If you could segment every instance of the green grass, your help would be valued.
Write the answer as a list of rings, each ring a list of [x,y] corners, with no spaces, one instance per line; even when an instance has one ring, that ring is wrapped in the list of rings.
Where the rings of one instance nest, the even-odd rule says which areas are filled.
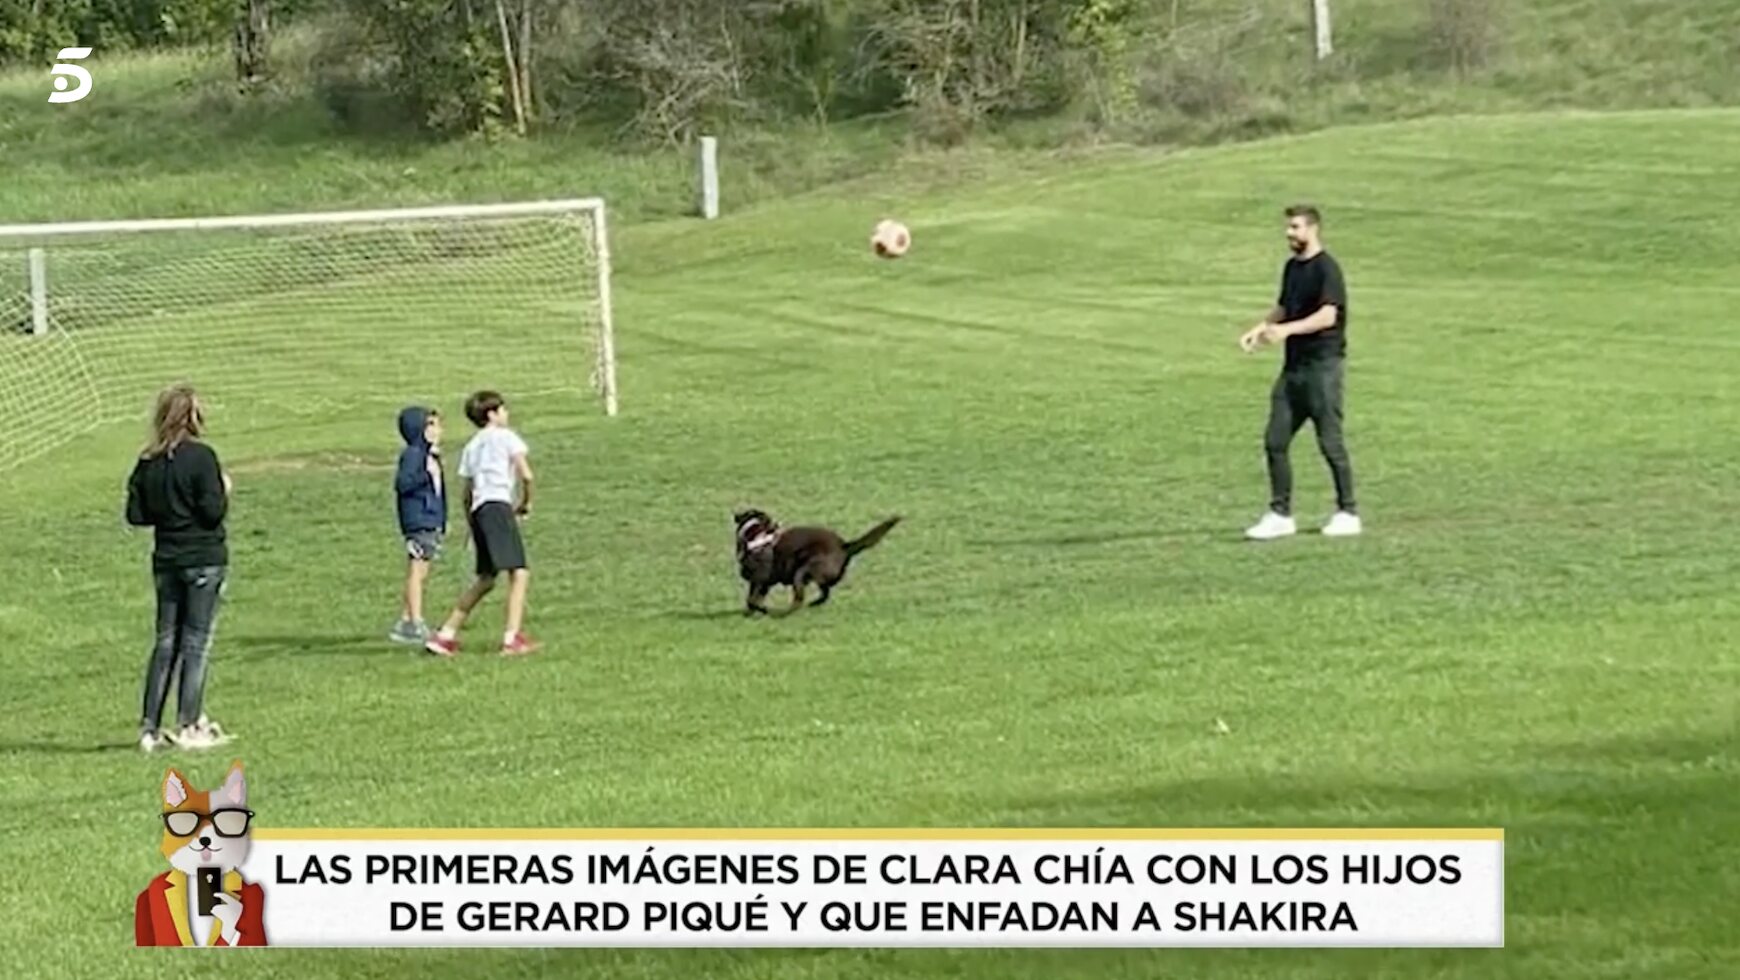
[[[1740,103],[1740,77],[1730,70],[1740,32],[1740,2],[1719,0],[1333,0],[1334,56],[1316,61],[1311,4],[1291,0],[1137,0],[1133,7],[1150,11],[1148,23],[1131,39],[1126,75],[1135,96],[1098,124],[1119,138],[1169,145],[1190,145],[1367,122],[1442,115],[1558,109],[1696,108]],[[1462,65],[1453,58],[1444,25],[1464,36],[1484,37]]]
[[[1733,819],[1739,763],[1733,501],[1740,350],[1730,327],[1740,113],[1713,112],[1410,123],[1160,158],[1121,151],[1050,166],[993,163],[1001,179],[913,192],[892,178],[772,204],[714,224],[642,223],[618,231],[623,417],[608,422],[575,396],[522,398],[516,408],[540,469],[542,509],[527,529],[537,568],[531,623],[550,648],[532,661],[431,663],[384,645],[400,569],[386,481],[396,445],[387,393],[309,387],[310,397],[363,402],[351,414],[244,427],[219,415],[213,437],[235,474],[234,585],[215,654],[209,706],[240,738],[262,822],[277,826],[896,825],[1502,825],[1508,832],[1506,951],[892,952],[298,952],[222,966],[224,975],[762,977],[1718,977],[1740,968],[1725,898],[1740,889]],[[14,585],[0,601],[0,643],[8,657],[0,804],[9,857],[0,941],[17,976],[156,975],[127,944],[132,895],[156,872],[153,793],[165,762],[129,748],[150,615],[144,539],[120,529],[118,490],[137,432],[111,426],[5,477],[0,520]],[[1239,357],[1231,339],[1269,300],[1281,251],[1275,205],[1301,195],[1323,201],[1352,288],[1351,438],[1371,533],[1363,540],[1245,547],[1236,536],[1264,499],[1259,439],[1273,359]],[[729,552],[729,509],[743,502],[853,530],[891,511],[908,517],[826,609],[782,621],[743,622]],[[867,257],[865,227],[886,211],[908,218],[919,244],[900,264]],[[1306,435],[1296,448],[1303,515],[1328,506],[1326,481]],[[464,578],[461,553],[437,575],[430,601],[442,605]],[[200,786],[217,780],[227,757],[176,758]],[[471,631],[474,650],[499,628],[493,605]]]
[[[1295,0],[1151,0],[1152,21],[1139,31],[1126,77],[1135,88],[1130,106],[1090,126],[1091,104],[973,134],[967,149],[944,153],[915,150],[905,117],[859,120],[843,126],[739,126],[721,134],[726,208],[734,209],[908,164],[907,178],[971,180],[994,148],[1093,145],[1107,140],[1181,146],[1422,116],[1578,109],[1699,108],[1740,104],[1740,0],[1489,0],[1496,40],[1482,63],[1465,72],[1452,71],[1431,32],[1427,0],[1335,0],[1336,56],[1326,64],[1313,61],[1309,5]],[[602,194],[627,218],[669,218],[687,211],[693,201],[689,152],[623,146],[616,121],[565,120],[528,141],[427,143],[409,134],[409,121],[375,115],[356,128],[335,121],[316,92],[318,32],[303,24],[275,41],[276,81],[255,98],[235,94],[227,56],[189,53],[127,54],[99,50],[88,63],[97,81],[91,97],[74,105],[49,105],[41,65],[0,70],[0,158],[5,161],[6,222],[296,210],[310,207],[513,199]]]

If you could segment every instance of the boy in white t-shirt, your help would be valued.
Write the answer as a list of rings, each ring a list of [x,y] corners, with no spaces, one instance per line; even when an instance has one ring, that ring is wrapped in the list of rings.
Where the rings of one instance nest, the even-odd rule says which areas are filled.
[[[452,613],[426,644],[428,652],[451,657],[459,652],[458,632],[477,604],[492,590],[500,573],[509,575],[505,630],[500,653],[505,657],[533,653],[539,647],[522,631],[530,571],[518,521],[530,512],[533,479],[526,442],[508,427],[510,413],[500,393],[481,390],[466,400],[465,415],[480,429],[463,448],[458,465],[464,503],[476,558],[477,580],[461,595]]]

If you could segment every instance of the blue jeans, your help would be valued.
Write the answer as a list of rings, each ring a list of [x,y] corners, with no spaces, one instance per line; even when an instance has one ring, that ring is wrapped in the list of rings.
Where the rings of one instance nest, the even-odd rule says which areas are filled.
[[[157,730],[172,678],[179,672],[177,719],[180,726],[191,725],[201,717],[208,656],[227,571],[223,565],[159,571],[155,573],[156,607],[156,640],[144,681],[142,729]]]

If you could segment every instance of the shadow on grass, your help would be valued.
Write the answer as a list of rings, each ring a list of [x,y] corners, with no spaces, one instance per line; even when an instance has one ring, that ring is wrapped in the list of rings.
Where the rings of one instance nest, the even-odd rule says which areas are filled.
[[[1219,541],[1237,543],[1242,542],[1242,529],[1238,527],[1217,526],[1175,529],[1133,529],[1094,531],[1075,533],[1062,532],[1054,534],[1022,537],[972,540],[968,543],[975,547],[991,549],[1008,548],[1045,548],[1082,547],[1137,542],[1182,541],[1198,541],[1209,543]]]
[[[47,739],[0,740],[0,755],[17,753],[25,754],[78,755],[92,755],[133,750],[138,751],[137,741],[118,741],[95,743],[80,741],[59,742]]]
[[[285,656],[375,656],[397,652],[421,652],[412,647],[390,643],[383,629],[379,635],[371,633],[235,634],[222,638],[226,649],[246,659]]]
[[[757,346],[719,344],[693,340],[647,327],[638,330],[637,341],[643,348],[667,361],[677,358],[692,357],[704,360],[738,361],[752,364],[757,385],[764,384],[769,375],[780,374],[799,375],[811,369],[811,364],[803,359],[785,355],[778,349],[767,345]]]
[[[1645,834],[1656,821],[1678,828],[1673,836],[1698,839],[1700,826],[1712,832],[1729,821],[1735,801],[1735,770],[1740,767],[1740,734],[1729,732],[1696,736],[1672,734],[1529,747],[1530,764],[1411,779],[1359,779],[1308,774],[1214,778],[1164,782],[1101,793],[1080,793],[1032,799],[1005,811],[1009,823],[1040,826],[1374,826],[1374,818],[1398,826],[1503,826],[1515,836],[1548,829],[1557,834],[1601,828],[1620,836]],[[1725,844],[1740,858],[1740,837]]]
[[[1015,802],[1000,810],[988,799],[984,825],[1063,827],[1114,826],[1502,826],[1506,832],[1506,948],[1502,950],[1410,949],[1300,950],[1264,949],[727,951],[723,950],[562,950],[521,964],[520,976],[564,976],[587,966],[624,977],[702,976],[818,980],[871,977],[1127,980],[1163,976],[1266,980],[1339,980],[1359,976],[1534,980],[1559,976],[1694,977],[1727,975],[1717,968],[1732,955],[1727,907],[1710,896],[1731,893],[1740,843],[1730,832],[1737,739],[1731,734],[1656,736],[1540,746],[1530,762],[1408,778],[1373,775],[1243,775],[1137,784],[1099,794],[1063,792]],[[447,977],[494,977],[498,965],[477,957],[433,952]]]
[[[1732,831],[1740,737],[1731,731],[1653,735],[1530,746],[1526,757],[1489,768],[1406,777],[1323,775],[1230,776],[1135,785],[1107,792],[1036,797],[1005,810],[1003,823],[1032,826],[1502,827],[1505,833],[1507,947],[1526,950],[1537,960],[1462,964],[1445,954],[1417,952],[1407,962],[1440,966],[1448,976],[1547,976],[1538,956],[1565,963],[1593,954],[1578,923],[1598,923],[1612,935],[1611,951],[1647,945],[1655,962],[1690,965],[1720,948],[1733,949],[1724,913],[1708,896],[1731,893],[1740,879],[1740,839]]]
[[[747,619],[741,607],[723,608],[669,610],[657,614],[657,618],[702,622],[720,622]]]

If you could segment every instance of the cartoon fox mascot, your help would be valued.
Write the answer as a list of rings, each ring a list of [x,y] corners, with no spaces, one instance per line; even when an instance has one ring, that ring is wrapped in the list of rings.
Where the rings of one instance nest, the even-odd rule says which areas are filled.
[[[184,776],[170,768],[162,785],[163,834],[160,849],[172,869],[156,878],[137,897],[135,914],[136,946],[266,946],[263,920],[264,893],[259,885],[244,881],[239,872],[251,849],[250,826],[253,812],[246,808],[246,784],[240,760],[234,762],[221,788],[208,792],[193,791]]]

